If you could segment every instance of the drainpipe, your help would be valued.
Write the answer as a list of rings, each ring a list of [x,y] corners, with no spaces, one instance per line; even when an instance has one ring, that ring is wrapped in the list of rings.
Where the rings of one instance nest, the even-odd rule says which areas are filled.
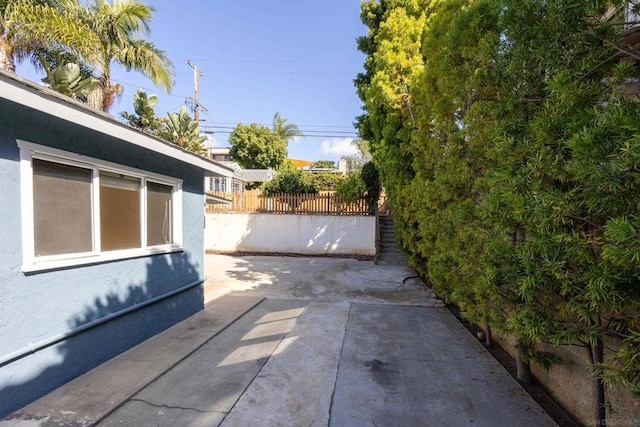
[[[207,279],[202,279],[185,286],[164,294],[131,306],[119,311],[84,324],[66,332],[52,336],[47,339],[34,344],[30,344],[23,348],[8,354],[0,358],[0,368],[49,347],[61,342],[81,333],[94,328],[107,322],[158,302],[182,292],[186,291],[203,283]]]

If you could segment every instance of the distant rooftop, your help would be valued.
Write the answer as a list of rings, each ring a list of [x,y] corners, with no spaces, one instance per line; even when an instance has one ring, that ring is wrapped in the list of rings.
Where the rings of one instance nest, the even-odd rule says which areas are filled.
[[[247,182],[266,182],[271,180],[275,177],[276,171],[269,169],[256,169],[248,170],[242,169],[237,172],[237,174],[242,181]]]

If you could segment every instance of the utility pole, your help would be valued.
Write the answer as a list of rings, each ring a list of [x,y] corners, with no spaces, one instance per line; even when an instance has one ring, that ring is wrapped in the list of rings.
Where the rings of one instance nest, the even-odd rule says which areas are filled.
[[[187,98],[190,102],[189,105],[194,112],[194,120],[199,123],[200,121],[199,113],[201,109],[202,110],[207,111],[206,107],[200,104],[199,99],[199,77],[203,76],[202,72],[198,68],[198,67],[192,64],[190,60],[186,61],[190,67],[194,70],[194,90],[195,94],[194,98]]]

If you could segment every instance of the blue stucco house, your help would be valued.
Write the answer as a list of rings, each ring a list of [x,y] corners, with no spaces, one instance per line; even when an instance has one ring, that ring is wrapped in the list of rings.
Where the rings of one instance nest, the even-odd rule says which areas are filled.
[[[206,177],[232,177],[232,170],[120,123],[108,115],[47,89],[0,71],[0,418],[14,411],[105,361],[202,309],[204,273],[204,181]]]

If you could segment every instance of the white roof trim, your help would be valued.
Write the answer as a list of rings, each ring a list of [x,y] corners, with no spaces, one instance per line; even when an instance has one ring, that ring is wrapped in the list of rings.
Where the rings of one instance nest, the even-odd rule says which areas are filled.
[[[206,199],[206,203],[209,204],[228,204],[233,203],[233,199],[229,199],[207,192],[205,192]]]
[[[2,70],[0,70],[0,97],[59,118],[66,121],[80,125],[122,140],[129,143],[192,165],[204,170],[206,176],[214,176],[233,177],[233,170],[161,139],[142,132],[116,120],[111,116],[101,111],[93,109],[82,103],[52,90]]]

